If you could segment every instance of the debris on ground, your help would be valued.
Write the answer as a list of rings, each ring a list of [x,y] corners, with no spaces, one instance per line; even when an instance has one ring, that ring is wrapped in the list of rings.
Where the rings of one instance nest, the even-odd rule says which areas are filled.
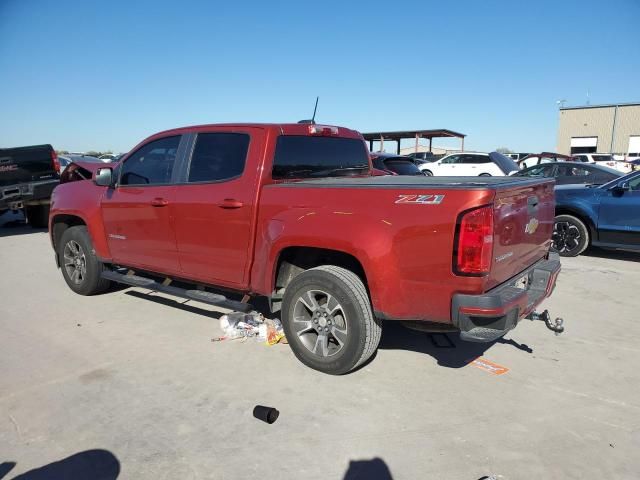
[[[284,334],[281,322],[277,319],[265,319],[263,315],[257,312],[246,313],[236,312],[220,316],[220,326],[224,333],[221,337],[212,338],[213,342],[238,339],[245,341],[250,338],[265,342],[269,345],[274,345],[278,343],[287,343]]]
[[[258,405],[255,405],[253,412],[253,416],[257,419],[261,420],[269,424],[273,424],[277,419],[279,415],[279,411],[276,408]]]

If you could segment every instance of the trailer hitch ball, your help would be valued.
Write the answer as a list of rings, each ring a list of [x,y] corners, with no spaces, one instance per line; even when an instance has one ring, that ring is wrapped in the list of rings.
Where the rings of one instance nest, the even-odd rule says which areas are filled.
[[[543,311],[545,312],[540,313],[532,312],[527,318],[531,320],[539,320],[543,321],[548,329],[554,332],[556,336],[564,332],[563,319],[559,317],[552,321],[548,310]]]

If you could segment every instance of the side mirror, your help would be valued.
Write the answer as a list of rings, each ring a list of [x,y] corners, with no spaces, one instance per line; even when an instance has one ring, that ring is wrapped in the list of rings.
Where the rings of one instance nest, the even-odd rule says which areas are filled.
[[[113,177],[112,168],[100,168],[96,171],[95,180],[96,185],[101,186],[105,186],[109,187],[112,186]]]
[[[631,190],[630,185],[628,181],[622,181],[617,184],[611,188],[612,190],[620,192],[629,191]]]

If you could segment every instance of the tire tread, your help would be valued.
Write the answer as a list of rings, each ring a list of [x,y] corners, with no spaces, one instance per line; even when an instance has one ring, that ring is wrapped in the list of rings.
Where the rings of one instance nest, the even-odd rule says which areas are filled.
[[[366,335],[364,348],[360,358],[351,369],[356,369],[370,358],[374,353],[378,347],[381,337],[381,321],[375,318],[372,312],[369,296],[361,279],[353,272],[344,268],[332,265],[323,265],[309,270],[317,270],[324,271],[333,275],[340,279],[352,292],[356,298],[364,315],[364,323]]]

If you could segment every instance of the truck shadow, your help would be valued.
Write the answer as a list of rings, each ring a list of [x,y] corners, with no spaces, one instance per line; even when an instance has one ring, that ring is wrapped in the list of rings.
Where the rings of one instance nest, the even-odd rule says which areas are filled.
[[[590,247],[581,255],[583,256],[615,260],[629,261],[634,262],[640,262],[640,252],[625,250],[616,250],[592,247]]]
[[[197,307],[197,302],[178,298],[169,298],[150,293],[145,293],[135,290],[127,290],[124,294],[131,296],[163,305],[174,308],[191,313],[208,317],[214,319],[218,319],[225,313],[216,311],[212,311]],[[125,289],[130,287],[125,286],[121,286]]]
[[[35,469],[26,472],[15,477],[14,480],[53,480],[58,479],[93,480],[97,479],[104,480],[115,480],[119,476],[121,468],[118,459],[110,451],[98,449],[80,452],[63,459]],[[14,466],[14,462],[9,463]]]
[[[24,235],[38,233],[48,232],[48,228],[34,228],[26,223],[24,216],[21,212],[15,213],[9,211],[0,215],[0,237],[6,237],[18,235]]]
[[[478,343],[461,341],[456,333],[427,333],[411,330],[403,326],[399,322],[385,321],[383,327],[383,331],[379,348],[391,350],[406,350],[429,355],[437,361],[438,365],[449,368],[461,368],[477,357],[481,356],[494,345],[498,343],[512,346],[530,355],[534,351],[527,345],[518,343],[511,339],[501,338],[495,341],[487,343]]]

